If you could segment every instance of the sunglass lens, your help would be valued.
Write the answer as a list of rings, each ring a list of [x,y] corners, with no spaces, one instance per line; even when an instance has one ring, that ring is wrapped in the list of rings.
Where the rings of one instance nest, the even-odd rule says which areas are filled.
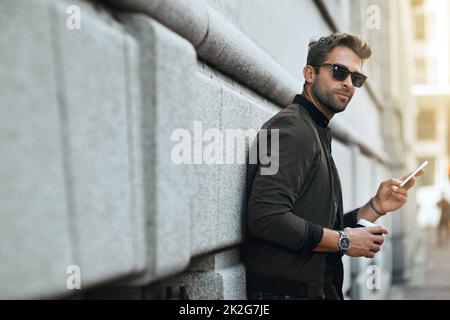
[[[336,80],[341,81],[345,80],[348,76],[350,72],[344,68],[343,68],[339,66],[335,66],[333,69],[333,76]]]
[[[364,84],[366,77],[362,75],[357,74],[353,74],[351,78],[352,78],[352,82],[355,87],[360,87]]]
[[[341,81],[345,80],[351,72],[347,69],[337,65],[333,67],[333,76],[336,80]],[[359,88],[363,85],[366,79],[364,75],[356,73],[352,73],[351,75],[351,79],[354,86]]]

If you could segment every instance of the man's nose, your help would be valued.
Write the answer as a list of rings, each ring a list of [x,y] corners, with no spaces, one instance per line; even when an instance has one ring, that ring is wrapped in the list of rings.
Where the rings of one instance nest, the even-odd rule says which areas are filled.
[[[354,86],[351,79],[351,75],[349,74],[347,78],[342,81],[343,85],[350,89],[353,89]]]

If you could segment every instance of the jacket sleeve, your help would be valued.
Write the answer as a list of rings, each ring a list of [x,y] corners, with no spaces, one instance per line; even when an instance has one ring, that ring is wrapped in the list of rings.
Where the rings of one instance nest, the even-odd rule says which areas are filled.
[[[306,175],[313,163],[316,153],[316,149],[311,131],[306,125],[302,126],[292,123],[285,119],[274,121],[269,129],[279,129],[279,148],[271,151],[271,131],[268,129],[267,149],[272,161],[269,165],[258,164],[255,176],[253,180],[249,194],[247,208],[247,224],[249,232],[254,236],[282,246],[292,250],[302,250],[306,247],[313,248],[321,241],[323,233],[323,227],[312,223],[298,216],[292,212],[295,205],[297,194],[303,183]],[[262,167],[272,165],[278,159],[278,171],[273,174],[265,174],[260,171]],[[279,157],[274,157],[278,151]]]
[[[357,208],[353,210],[344,214],[344,228],[348,227],[352,228],[356,228],[357,226],[357,214],[360,208]]]

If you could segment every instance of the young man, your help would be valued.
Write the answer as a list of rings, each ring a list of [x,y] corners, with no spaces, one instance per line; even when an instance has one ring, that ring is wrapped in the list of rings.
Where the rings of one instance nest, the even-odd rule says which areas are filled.
[[[374,222],[382,215],[400,208],[407,200],[407,190],[414,185],[415,178],[399,189],[400,180],[392,179],[382,182],[376,194],[363,206],[344,215],[340,179],[331,152],[331,136],[328,124],[334,115],[345,110],[357,88],[362,86],[366,78],[362,73],[363,61],[371,56],[371,50],[365,42],[355,35],[341,33],[327,36],[310,43],[306,65],[303,70],[305,81],[302,94],[295,97],[294,101],[262,126],[268,133],[268,150],[270,150],[270,129],[279,129],[278,171],[274,174],[262,174],[261,169],[266,164],[249,165],[247,183],[247,237],[244,250],[244,258],[247,270],[247,291],[249,299],[343,299],[342,287],[343,275],[342,255],[372,258],[383,243],[383,236],[389,232],[382,227],[356,228],[356,221],[362,218]]]

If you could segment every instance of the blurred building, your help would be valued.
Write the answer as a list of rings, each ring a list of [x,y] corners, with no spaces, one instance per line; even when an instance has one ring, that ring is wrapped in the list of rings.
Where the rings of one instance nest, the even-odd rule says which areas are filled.
[[[81,296],[87,298],[118,297],[140,299],[245,299],[245,270],[239,255],[245,233],[244,222],[245,164],[204,164],[194,144],[192,154],[195,163],[179,165],[173,162],[174,131],[193,132],[197,130],[258,129],[268,119],[291,101],[303,84],[302,69],[306,61],[308,41],[332,32],[345,31],[359,34],[371,44],[373,55],[362,68],[368,76],[367,85],[359,89],[346,111],[332,119],[333,152],[341,177],[346,211],[365,204],[384,179],[402,176],[415,166],[415,103],[410,90],[414,73],[412,67],[417,60],[411,48],[413,34],[411,20],[418,4],[405,0],[392,1],[344,0],[229,0],[63,1],[3,0],[0,5],[0,38],[1,58],[0,115],[4,120],[0,125],[0,261],[8,261],[0,265],[0,298],[27,298],[66,297],[78,291],[69,285],[77,266],[81,272]],[[407,279],[419,238],[416,223],[417,206],[413,190],[408,205],[378,221],[392,231],[374,260],[345,258],[345,295],[353,299],[382,299],[388,294],[391,283]],[[73,27],[71,18],[81,12],[81,28]],[[381,282],[371,284],[374,273]]]
[[[440,213],[436,205],[444,191],[449,197],[449,175],[450,131],[449,127],[450,121],[450,70],[449,31],[450,1],[420,0],[412,0],[411,5],[414,30],[414,60],[416,71],[412,93],[416,102],[416,109],[412,109],[416,130],[412,133],[416,141],[415,151],[418,165],[427,159],[429,161],[426,174],[419,181],[418,199],[420,207],[418,219],[421,226],[433,226],[437,224]]]

